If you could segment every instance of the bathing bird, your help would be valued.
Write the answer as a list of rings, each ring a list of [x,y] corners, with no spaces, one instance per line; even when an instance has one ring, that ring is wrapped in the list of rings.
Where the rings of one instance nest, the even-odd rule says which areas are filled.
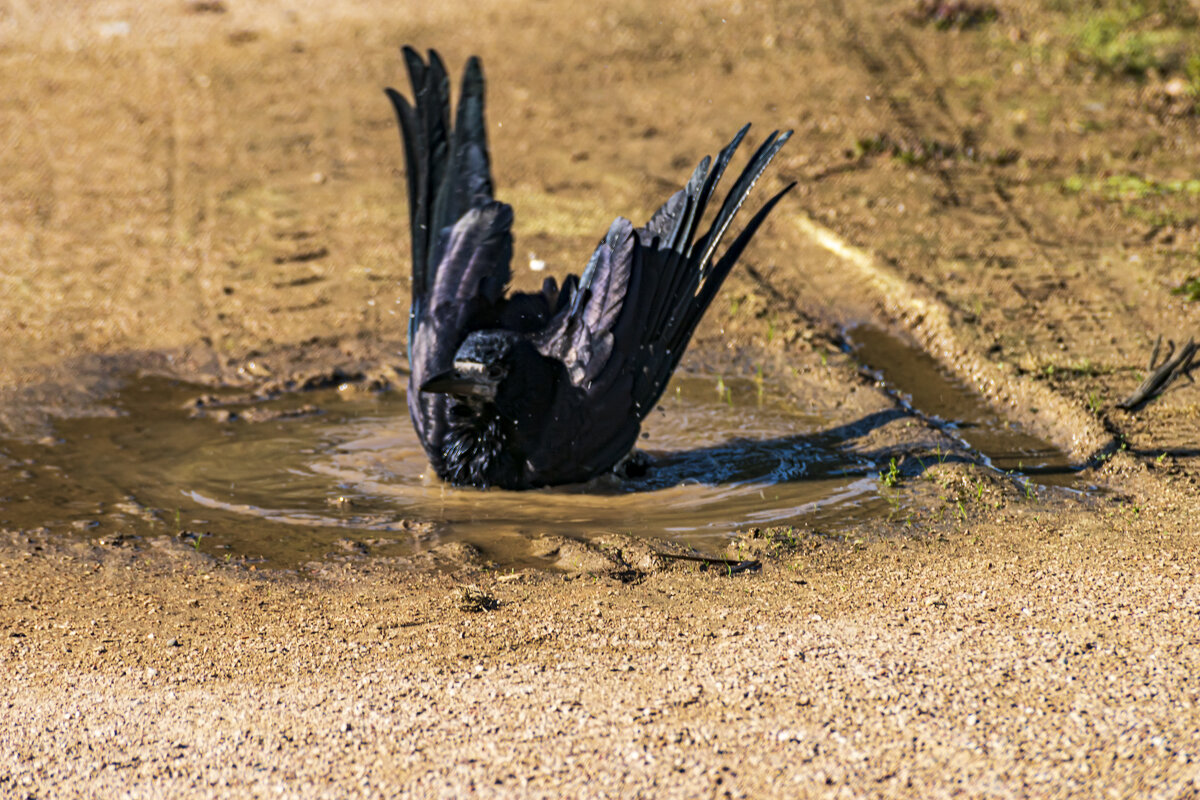
[[[702,222],[718,183],[750,126],[744,126],[714,160],[705,156],[682,189],[673,194],[641,228],[622,217],[613,222],[579,276],[545,280],[540,293],[510,292],[513,209],[494,197],[484,112],[485,81],[478,57],[467,60],[452,123],[448,73],[437,51],[429,50],[427,60],[407,46],[402,52],[413,94],[412,102],[393,89],[386,89],[398,119],[405,158],[412,255],[411,303],[408,330],[409,383],[407,399],[412,422],[432,466],[442,479],[454,485],[519,489],[583,482],[610,471],[632,453],[643,420],[659,400],[706,308],[768,214],[794,184],[771,196],[723,251],[720,245],[751,190],[792,132],[772,132],[754,153],[702,233]]]

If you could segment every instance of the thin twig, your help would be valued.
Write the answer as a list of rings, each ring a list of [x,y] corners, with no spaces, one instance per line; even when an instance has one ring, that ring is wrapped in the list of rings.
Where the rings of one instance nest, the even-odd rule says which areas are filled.
[[[1117,407],[1128,410],[1136,410],[1165,393],[1168,387],[1181,375],[1194,384],[1190,371],[1198,365],[1192,362],[1200,348],[1192,338],[1176,353],[1175,343],[1168,340],[1168,351],[1161,364],[1157,363],[1162,341],[1161,335],[1157,340],[1151,356],[1149,367],[1151,373],[1129,397],[1117,404]]]
[[[1157,339],[1150,358],[1148,368],[1148,372],[1154,372],[1155,368],[1161,348],[1162,340],[1162,335],[1160,334]],[[1169,344],[1171,351],[1168,355],[1168,360],[1169,360],[1174,351],[1174,344],[1172,340]]]
[[[672,554],[657,552],[656,555],[668,559],[689,561],[727,567],[730,574],[759,569],[762,564],[756,560],[739,560],[714,557]]]

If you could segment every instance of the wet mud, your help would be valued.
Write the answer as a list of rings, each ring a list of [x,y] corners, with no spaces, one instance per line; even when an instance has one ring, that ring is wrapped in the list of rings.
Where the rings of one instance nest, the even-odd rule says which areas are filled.
[[[901,407],[952,437],[976,455],[982,464],[999,471],[1030,479],[1037,483],[1095,490],[1095,486],[1080,482],[1077,477],[1086,464],[1074,463],[1061,448],[1025,430],[1020,423],[1003,417],[960,378],[928,353],[874,326],[862,325],[847,332],[853,353],[867,371],[876,375]]]

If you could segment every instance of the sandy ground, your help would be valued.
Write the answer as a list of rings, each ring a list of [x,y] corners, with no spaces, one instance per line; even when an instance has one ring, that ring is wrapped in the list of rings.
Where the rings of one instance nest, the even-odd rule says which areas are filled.
[[[0,141],[1,421],[11,436],[42,437],[55,415],[91,413],[123,374],[139,370],[244,386],[270,373],[383,363],[402,347],[408,263],[399,144],[380,86],[403,85],[398,45],[438,46],[452,66],[478,52],[489,71],[492,142],[501,197],[517,205],[517,251],[574,270],[616,213],[643,218],[692,166],[746,120],[798,131],[764,189],[799,179],[798,191],[772,219],[701,331],[693,358],[809,375],[813,403],[855,402],[848,388],[868,385],[836,348],[840,325],[869,320],[926,347],[1012,419],[1058,442],[1106,491],[1084,502],[1025,496],[980,471],[947,464],[912,480],[938,513],[829,540],[803,531],[731,542],[730,555],[757,555],[763,568],[733,575],[658,559],[636,540],[566,544],[559,570],[498,573],[459,557],[448,570],[363,559],[277,572],[216,563],[178,540],[104,543],[33,526],[0,537],[0,794],[13,797],[138,796],[1101,796],[1196,797],[1200,770],[1197,392],[1184,387],[1134,415],[1114,407],[1139,381],[1154,338],[1200,332],[1200,309],[1176,290],[1199,271],[1195,180],[1200,138],[1187,64],[1200,49],[1194,13],[1178,3],[1087,9],[1017,2],[971,29],[921,24],[911,3],[561,3],[338,3],[0,4]],[[1151,63],[1120,61],[1119,45],[1094,45],[1104,13],[1138,35]],[[497,603],[475,611],[460,595],[470,585]]]

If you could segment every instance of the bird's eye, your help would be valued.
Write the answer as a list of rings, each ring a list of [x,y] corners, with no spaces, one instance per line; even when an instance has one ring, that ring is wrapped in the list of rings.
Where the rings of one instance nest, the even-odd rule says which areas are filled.
[[[503,374],[504,370],[499,365],[493,365],[488,368],[488,373],[489,377],[494,378],[500,378]]]

